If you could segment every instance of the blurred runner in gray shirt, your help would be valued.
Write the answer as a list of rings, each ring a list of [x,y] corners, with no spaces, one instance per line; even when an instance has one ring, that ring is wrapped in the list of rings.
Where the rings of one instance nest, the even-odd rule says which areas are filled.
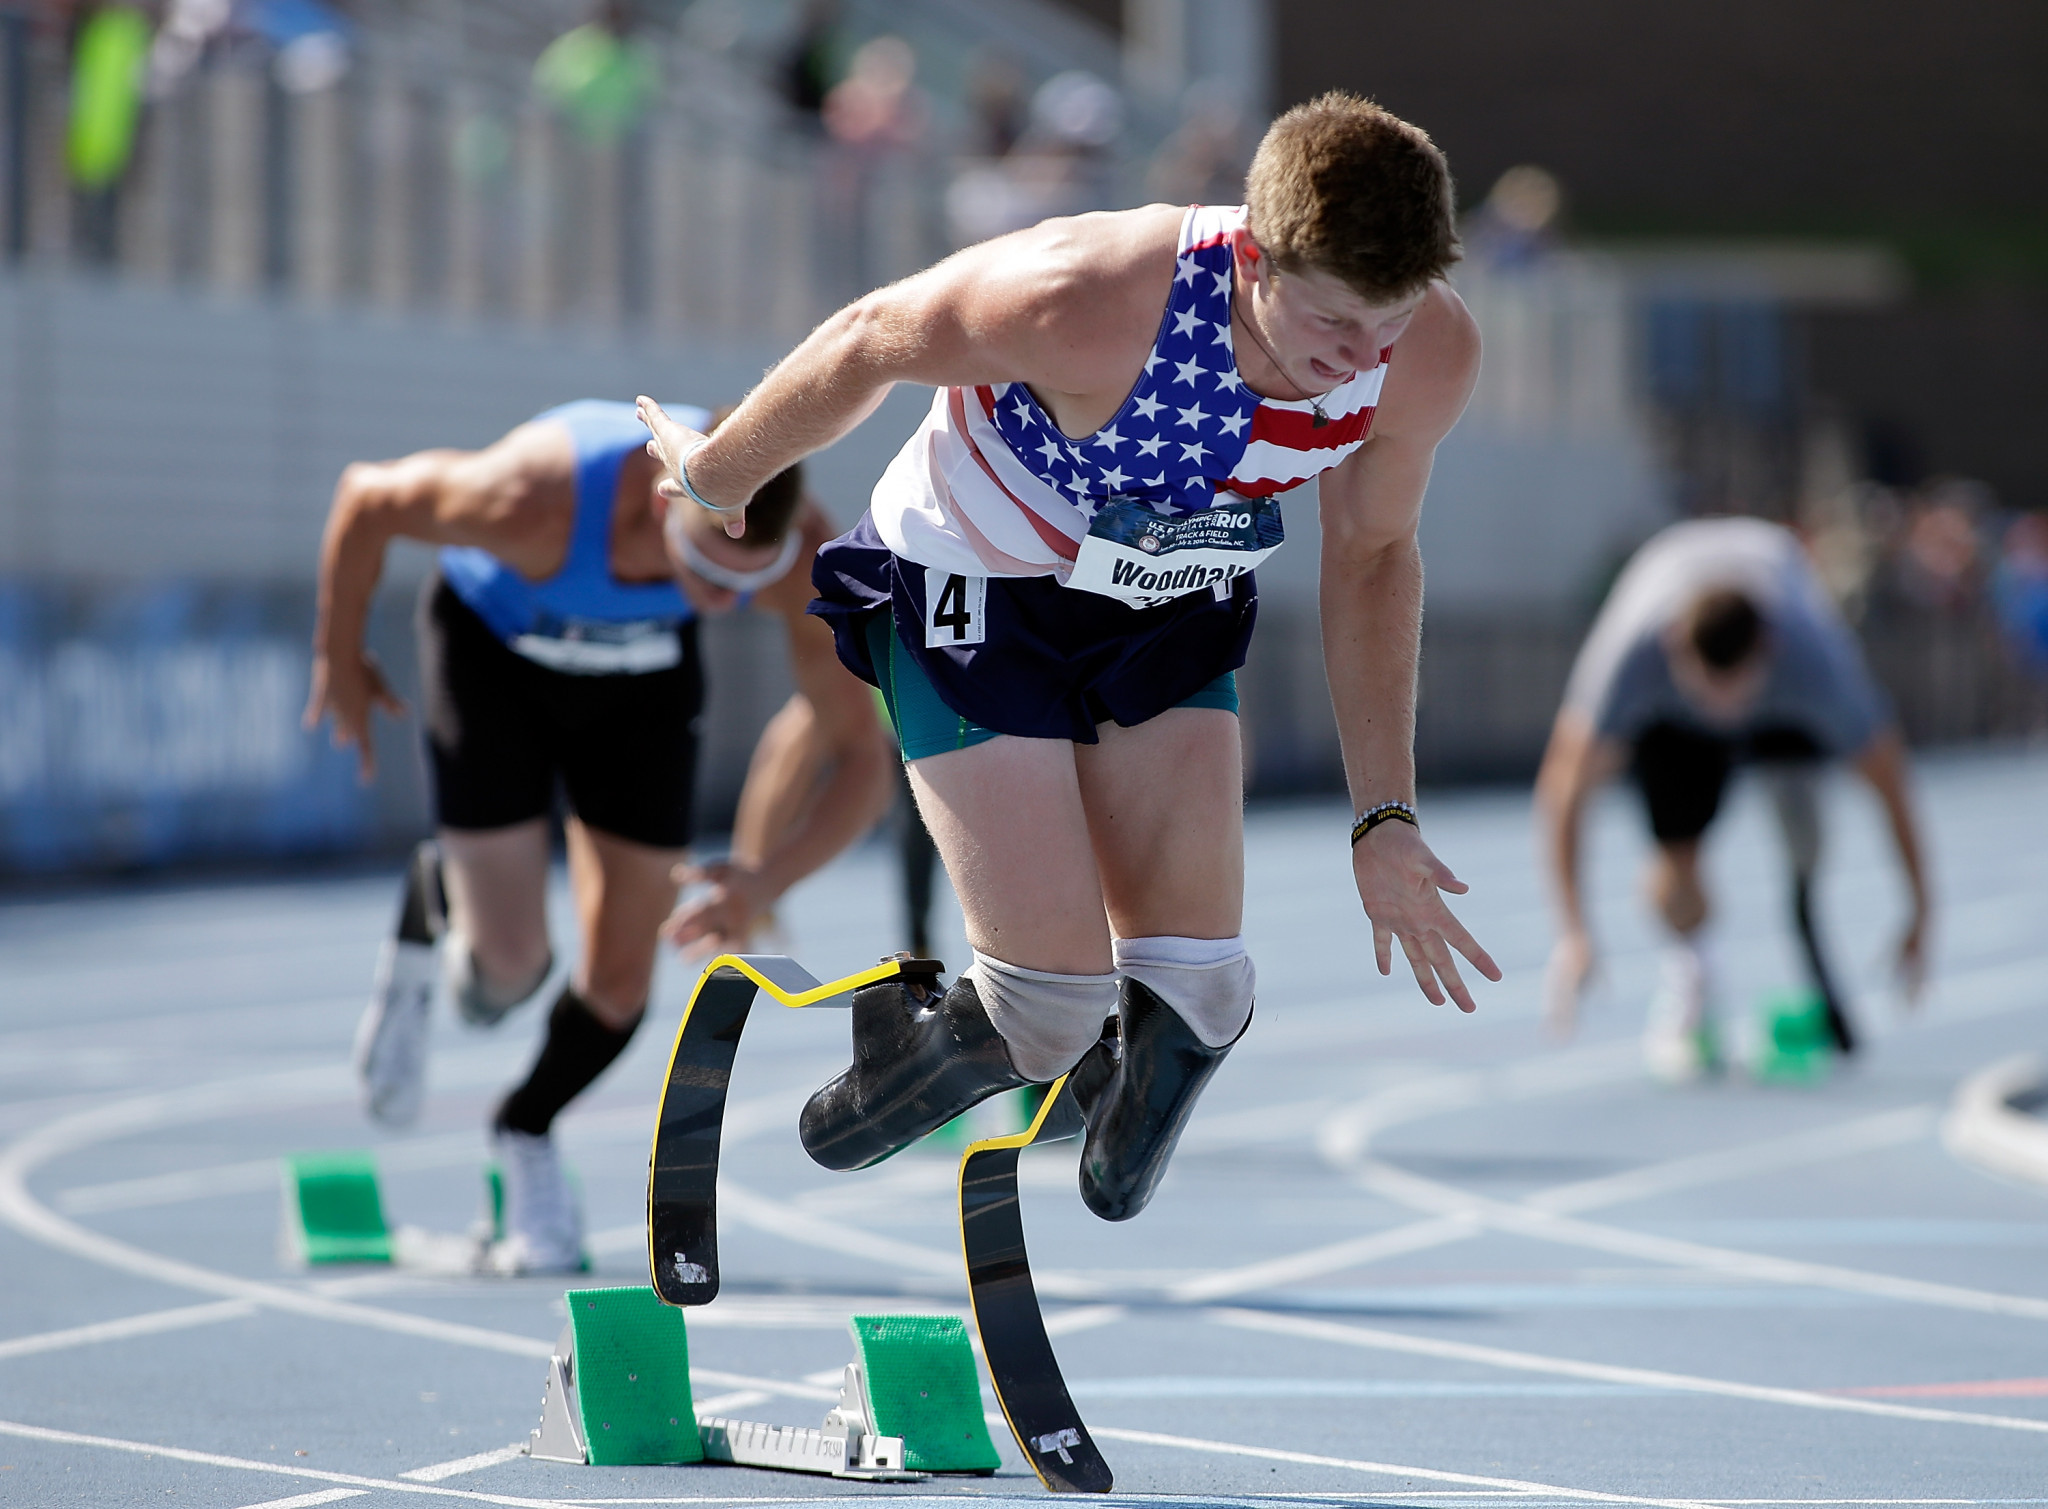
[[[1560,909],[1561,932],[1546,979],[1545,1010],[1553,1029],[1569,1033],[1595,958],[1579,888],[1579,842],[1586,799],[1606,778],[1626,767],[1641,790],[1657,849],[1647,877],[1650,899],[1672,933],[1662,985],[1652,1008],[1644,1048],[1653,1074],[1683,1080],[1719,1066],[1712,1011],[1713,977],[1705,935],[1710,908],[1698,866],[1700,842],[1736,764],[1755,761],[1769,780],[1789,847],[1795,917],[1817,989],[1828,1004],[1837,1045],[1847,1052],[1853,1040],[1811,922],[1810,885],[1820,846],[1814,783],[1826,760],[1847,760],[1870,783],[1884,805],[1913,902],[1898,948],[1898,968],[1910,999],[1920,989],[1929,909],[1901,742],[1888,705],[1792,533],[1758,519],[1732,518],[1685,522],[1665,530],[1639,549],[1613,588],[1574,666],[1538,780],[1537,801]]]

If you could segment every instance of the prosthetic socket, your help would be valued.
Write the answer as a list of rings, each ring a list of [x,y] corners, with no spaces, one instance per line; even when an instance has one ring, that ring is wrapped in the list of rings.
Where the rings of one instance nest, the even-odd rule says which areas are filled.
[[[844,1170],[870,1166],[921,1138],[993,1093],[1073,1072],[1072,1089],[1090,1128],[1080,1167],[1083,1199],[1103,1219],[1126,1220],[1146,1205],[1201,1092],[1250,1020],[1254,974],[1241,940],[1153,938],[1117,941],[1119,975],[1076,976],[1024,969],[983,955],[949,989],[941,992],[936,976],[902,977],[857,991],[853,1005],[854,1063],[807,1102],[799,1127],[807,1153],[825,1167]]]

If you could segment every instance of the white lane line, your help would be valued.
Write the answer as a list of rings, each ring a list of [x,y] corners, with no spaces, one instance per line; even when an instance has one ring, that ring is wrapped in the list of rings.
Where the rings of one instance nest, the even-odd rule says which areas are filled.
[[[1113,1304],[1101,1304],[1076,1307],[1044,1318],[1044,1329],[1048,1337],[1066,1336],[1120,1322],[1128,1317],[1128,1311],[1125,1306]]]
[[[1521,1204],[1559,1214],[1571,1214],[1729,1180],[1917,1142],[1930,1134],[1937,1124],[1938,1107],[1917,1105],[1815,1130],[1669,1161],[1605,1177],[1556,1186],[1525,1198]]]
[[[1398,1124],[1478,1104],[1495,1105],[1641,1077],[1640,1048],[1632,1041],[1591,1046],[1491,1069],[1443,1075],[1391,1087],[1366,1097],[1321,1125],[1315,1137],[1320,1156],[1339,1169],[1351,1168],[1363,1157],[1375,1133]]]
[[[1743,1147],[1677,1159],[1601,1179],[1577,1182],[1541,1192],[1522,1203],[1535,1209],[1562,1214],[1908,1143],[1930,1134],[1938,1114],[1932,1106],[1915,1106],[1831,1127]],[[1537,1073],[1532,1065],[1501,1072],[1445,1076],[1379,1093],[1328,1122],[1317,1140],[1326,1160],[1345,1166],[1363,1162],[1373,1134],[1406,1120],[1478,1103],[1551,1094],[1638,1073],[1635,1049],[1629,1044],[1625,1056],[1610,1049],[1586,1050],[1582,1059]],[[1184,1281],[1166,1290],[1169,1300],[1203,1304],[1473,1237],[1489,1224],[1476,1209],[1449,1208],[1443,1216]]]
[[[134,1316],[0,1341],[0,1359],[29,1355],[243,1319],[257,1313],[259,1306],[249,1301],[237,1299],[156,1311]]]
[[[719,1217],[796,1242],[869,1260],[879,1264],[947,1278],[961,1278],[964,1272],[962,1258],[806,1212],[720,1177],[717,1192]]]
[[[1515,1203],[1495,1201],[1371,1160],[1355,1176],[1360,1184],[1378,1194],[1439,1215],[1474,1214],[1491,1228],[1543,1240],[1775,1283],[1816,1287],[1940,1307],[2048,1321],[2048,1299],[1989,1291],[1707,1245],[1583,1221]]]
[[[331,1483],[364,1490],[384,1490],[498,1505],[513,1509],[564,1509],[565,1500],[520,1497],[381,1478],[254,1460],[172,1446],[72,1432],[0,1419],[0,1435],[53,1444],[91,1447],[199,1465],[227,1468],[262,1474]]]
[[[207,1166],[140,1178],[74,1186],[59,1192],[52,1203],[64,1213],[77,1215],[148,1207],[221,1196],[276,1190],[280,1176],[278,1158],[267,1158]],[[377,1143],[370,1147],[381,1173],[420,1171],[474,1164],[480,1167],[491,1156],[481,1134],[475,1131]],[[655,1112],[650,1107],[630,1106],[567,1114],[558,1125],[565,1145],[572,1149],[577,1142],[625,1140],[651,1136]],[[788,1110],[787,1094],[757,1096],[728,1107],[721,1141],[729,1144],[744,1141],[777,1124]]]
[[[1926,1408],[1861,1398],[1750,1384],[1665,1371],[1586,1362],[1299,1317],[1233,1309],[1206,1311],[1209,1318],[1233,1327],[1357,1347],[1633,1386],[1707,1394],[1832,1412],[2048,1434],[2048,1420]]]
[[[731,1417],[732,1412],[769,1401],[774,1396],[762,1390],[740,1390],[701,1399],[693,1399],[693,1409],[700,1417],[706,1414]]]
[[[44,1207],[27,1189],[28,1175],[43,1163],[84,1146],[182,1121],[204,1120],[231,1110],[243,1112],[305,1104],[309,1095],[341,1089],[353,1094],[347,1069],[338,1067],[284,1073],[131,1100],[62,1118],[0,1149],[0,1217],[27,1235],[50,1246],[145,1279],[318,1318],[522,1356],[544,1358],[551,1356],[551,1342],[330,1299],[286,1286],[240,1278],[153,1253],[88,1230]]]
[[[1484,1229],[1484,1222],[1474,1215],[1461,1213],[1372,1233],[1282,1257],[1221,1271],[1173,1285],[1165,1294],[1173,1302],[1199,1304],[1318,1277],[1394,1256],[1468,1239]]]
[[[399,1473],[399,1477],[409,1481],[427,1483],[438,1482],[450,1477],[481,1470],[524,1455],[528,1444],[522,1441],[496,1449]]]
[[[317,1506],[366,1495],[369,1490],[349,1488],[336,1488],[285,1498],[268,1500],[244,1507],[244,1509],[312,1509]]]
[[[1468,1484],[1575,1501],[1654,1506],[1658,1509],[1704,1509],[1710,1501],[1685,1498],[1657,1498],[1575,1489],[1527,1481],[1344,1458],[1110,1427],[1089,1426],[1091,1436],[1199,1452],[1250,1457],[1258,1459],[1336,1468],[1393,1477]]]
[[[755,1390],[774,1395],[837,1403],[841,1391],[836,1387],[828,1387],[812,1382],[796,1382],[714,1370],[691,1368],[693,1394],[699,1381],[725,1388]],[[836,1384],[844,1371],[835,1369],[831,1379]]]

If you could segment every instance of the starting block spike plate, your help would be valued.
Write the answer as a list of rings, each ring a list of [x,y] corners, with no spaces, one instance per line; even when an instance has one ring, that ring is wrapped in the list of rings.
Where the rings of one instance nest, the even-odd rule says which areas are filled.
[[[1001,1465],[982,1410],[978,1370],[964,1323],[954,1315],[855,1315],[849,1320],[858,1358],[857,1377],[868,1427],[880,1436],[901,1438],[905,1445],[903,1466],[929,1472],[991,1474]]]
[[[327,1152],[289,1155],[282,1160],[283,1200],[282,1246],[287,1260],[301,1265],[346,1262],[390,1263],[393,1257],[392,1236],[382,1209],[375,1160],[369,1152]]]
[[[998,1402],[1027,1462],[1047,1488],[1055,1492],[1109,1492],[1114,1484],[1113,1474],[1074,1407],[1046,1332],[1030,1269],[1020,1210],[1017,1171],[1023,1147],[1075,1135],[1081,1124],[1064,1076],[1048,1092],[1030,1126],[1022,1132],[972,1144],[962,1158],[959,1186],[962,1236],[973,1313]]]
[[[717,1296],[719,1285],[715,1199],[723,1117],[734,1058],[757,992],[764,990],[782,1005],[794,1008],[825,1004],[864,986],[908,972],[939,969],[935,962],[892,959],[840,980],[821,984],[792,959],[780,956],[724,954],[708,962],[692,994],[672,1047],[650,1156],[647,1207],[650,1276],[655,1293],[670,1305],[705,1305]]]
[[[683,1315],[663,1304],[648,1287],[569,1290],[564,1297],[569,1319],[551,1360],[541,1425],[532,1435],[528,1453],[536,1458],[606,1465],[678,1464],[704,1461],[690,1390],[687,1337]]]

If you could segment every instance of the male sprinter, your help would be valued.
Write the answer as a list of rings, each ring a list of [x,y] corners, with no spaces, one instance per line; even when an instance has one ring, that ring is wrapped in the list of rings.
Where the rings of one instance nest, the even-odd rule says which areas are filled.
[[[1814,929],[1810,889],[1820,844],[1815,784],[1823,760],[1847,759],[1870,784],[1884,806],[1913,904],[1896,956],[1910,999],[1922,978],[1929,905],[1900,736],[1854,642],[1790,532],[1758,519],[1727,518],[1672,525],[1642,547],[1618,580],[1577,658],[1538,779],[1538,807],[1560,914],[1561,933],[1546,982],[1546,1012],[1554,1028],[1568,1032],[1595,959],[1579,888],[1579,834],[1587,797],[1604,779],[1626,765],[1642,791],[1656,848],[1647,877],[1651,901],[1670,932],[1662,986],[1652,1006],[1644,1043],[1647,1065],[1658,1078],[1681,1083],[1718,1067],[1711,961],[1705,933],[1710,907],[1699,869],[1699,846],[1735,764],[1755,761],[1770,783],[1791,860],[1795,919],[1816,988],[1827,1004],[1839,1049],[1854,1043]]]
[[[814,331],[707,441],[643,400],[664,458],[671,501],[721,512],[734,532],[760,480],[852,426],[898,380],[938,387],[930,414],[878,483],[862,523],[820,551],[813,577],[843,660],[890,699],[915,791],[962,903],[975,961],[951,987],[877,986],[855,1001],[853,1067],[810,1099],[800,1129],[813,1159],[835,1169],[872,1165],[991,1093],[1082,1067],[1089,1129],[1080,1172],[1084,1201],[1106,1220],[1142,1210],[1201,1089],[1250,1021],[1254,979],[1242,934],[1242,784],[1234,682],[1254,620],[1253,567],[1281,541],[1277,493],[1320,476],[1324,648],[1355,810],[1352,865],[1383,973],[1397,936],[1426,997],[1474,1009],[1451,950],[1497,980],[1498,970],[1438,895],[1466,890],[1420,839],[1413,804],[1412,730],[1422,582],[1416,527],[1434,449],[1464,407],[1479,365],[1476,326],[1442,276],[1456,255],[1450,174],[1427,135],[1362,99],[1331,93],[1276,120],[1250,168],[1247,208],[1161,206],[1059,219],[979,245],[852,304]]]
[[[445,928],[448,987],[464,1020],[489,1026],[539,990],[552,970],[545,913],[550,811],[558,779],[566,793],[569,869],[582,933],[580,962],[554,1004],[531,1074],[497,1106],[492,1137],[506,1181],[506,1239],[487,1256],[499,1272],[560,1271],[578,1265],[581,1235],[549,1133],[555,1116],[620,1054],[643,1018],[662,921],[674,908],[690,826],[701,694],[695,618],[751,602],[786,621],[797,692],[764,733],[742,795],[733,862],[700,872],[710,889],[668,921],[674,940],[740,944],[782,891],[836,854],[878,818],[891,791],[886,747],[870,692],[836,663],[828,631],[806,616],[808,562],[832,530],[791,467],[763,479],[741,537],[695,507],[670,511],[654,487],[660,469],[644,450],[649,433],[625,403],[584,400],[552,409],[477,452],[435,450],[344,471],[325,535],[309,724],[331,713],[336,742],[359,747],[365,779],[373,775],[369,710],[403,711],[362,643],[366,613],[389,540],[399,536],[441,544],[439,568],[424,589],[418,621],[425,720],[439,832],[410,868],[398,943],[388,948],[356,1048],[370,1112],[384,1122],[408,1123],[420,1109],[434,944]]]

